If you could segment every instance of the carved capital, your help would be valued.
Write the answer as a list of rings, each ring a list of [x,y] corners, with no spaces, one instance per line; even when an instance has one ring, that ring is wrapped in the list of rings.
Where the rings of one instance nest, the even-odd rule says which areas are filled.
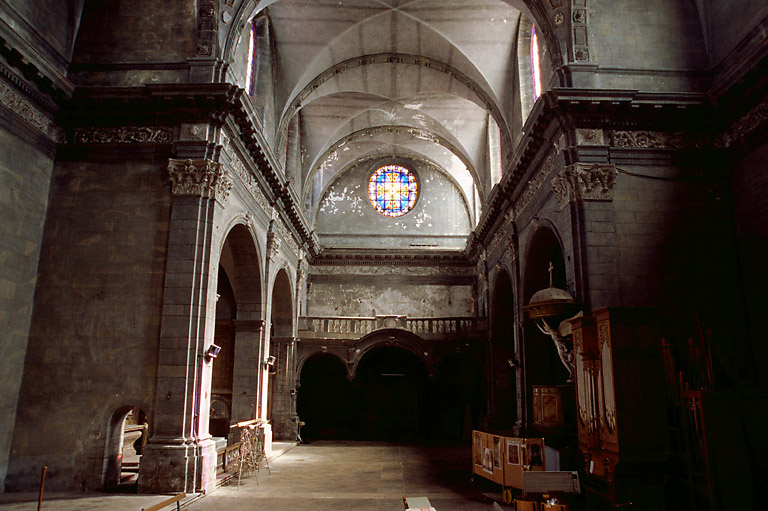
[[[209,160],[184,160],[170,159],[168,168],[173,195],[197,195],[214,199],[222,202],[227,198],[232,187],[232,181],[220,163]]]
[[[274,231],[270,231],[267,235],[267,252],[269,260],[274,263],[278,260],[281,242],[279,238],[275,235]]]
[[[577,164],[564,167],[558,175],[551,182],[552,188],[561,211],[569,202],[575,200],[601,200],[610,201],[613,197],[612,192],[617,173],[614,164],[587,164],[577,163]]]

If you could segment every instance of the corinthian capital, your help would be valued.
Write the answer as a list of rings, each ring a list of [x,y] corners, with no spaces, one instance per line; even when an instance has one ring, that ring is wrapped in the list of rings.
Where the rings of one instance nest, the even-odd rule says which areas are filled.
[[[609,201],[613,199],[612,189],[617,175],[615,165],[596,163],[592,164],[576,163],[576,164],[564,167],[558,175],[551,182],[556,199],[561,210],[572,200],[602,200]]]
[[[232,187],[232,181],[220,163],[206,159],[202,160],[186,160],[170,159],[168,168],[173,195],[197,195],[214,199],[222,202],[227,198]]]

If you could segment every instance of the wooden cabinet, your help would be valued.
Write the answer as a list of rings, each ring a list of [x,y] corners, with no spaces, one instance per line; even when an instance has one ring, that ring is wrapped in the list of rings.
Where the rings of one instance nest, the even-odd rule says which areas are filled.
[[[534,425],[544,429],[560,427],[564,425],[564,403],[563,386],[544,386],[532,385],[533,399],[533,419]],[[571,387],[566,385],[565,392],[571,391]]]
[[[595,316],[573,319],[573,332],[576,373],[579,444],[585,458],[585,470],[594,479],[585,481],[588,491],[594,493],[590,500],[603,503],[610,507],[632,501],[636,504],[663,502],[663,467],[668,459],[668,434],[661,343],[656,314],[652,309],[632,308],[603,308],[593,312]]]

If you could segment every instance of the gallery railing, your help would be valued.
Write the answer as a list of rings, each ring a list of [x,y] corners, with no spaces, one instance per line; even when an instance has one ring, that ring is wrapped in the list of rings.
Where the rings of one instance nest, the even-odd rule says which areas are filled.
[[[400,329],[408,331],[423,337],[437,337],[470,336],[484,334],[487,330],[487,318],[481,317],[417,317],[395,316],[357,317],[333,316],[308,316],[299,318],[299,337],[332,338],[358,338],[381,329]]]

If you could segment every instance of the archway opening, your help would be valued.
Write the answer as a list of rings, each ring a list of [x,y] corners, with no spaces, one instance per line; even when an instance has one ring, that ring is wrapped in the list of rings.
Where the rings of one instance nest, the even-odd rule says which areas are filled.
[[[355,437],[356,431],[352,386],[347,377],[347,371],[343,362],[333,355],[323,354],[307,360],[301,371],[297,407],[299,418],[305,423],[301,431],[301,439],[309,441],[319,439],[350,439]]]
[[[518,411],[519,401],[517,396],[518,360],[514,344],[514,300],[512,284],[507,271],[501,270],[494,283],[491,298],[491,340],[488,353],[489,359],[488,363],[492,376],[490,382],[490,389],[491,395],[488,425],[489,429],[500,434],[512,434],[518,418]]]
[[[261,343],[262,288],[259,259],[255,242],[251,233],[245,225],[239,224],[233,227],[225,239],[220,256],[217,286],[216,320],[214,343],[222,349],[212,363],[211,394],[209,421],[209,432],[215,438],[227,438],[230,443],[238,441],[237,433],[230,430],[229,425],[233,422],[254,418],[256,412],[261,369],[253,360],[259,360],[263,347]]]
[[[524,279],[525,306],[527,305],[535,292],[549,287],[551,274],[553,287],[568,290],[564,256],[559,242],[554,232],[548,228],[540,228],[533,236],[529,247]],[[540,331],[536,324],[525,315],[524,320],[526,371],[526,380],[529,385],[560,385],[567,381],[569,374],[560,360],[556,347],[551,338]]]
[[[294,385],[294,327],[293,296],[292,287],[287,272],[284,268],[278,271],[273,286],[270,319],[270,343],[264,365],[268,376],[266,419],[271,423],[272,432],[276,439],[287,440],[292,440],[296,438],[296,425],[293,419],[295,415],[295,401],[291,390]]]
[[[480,428],[480,421],[484,403],[483,385],[484,381],[482,369],[478,360],[464,353],[456,353],[445,356],[438,365],[435,375],[433,410],[432,415],[435,426],[434,434],[438,438],[446,440],[454,440],[471,441],[471,430]]]
[[[212,374],[210,411],[209,418],[209,433],[216,438],[226,438],[229,433],[233,387],[235,335],[234,319],[237,313],[237,309],[235,297],[230,281],[224,268],[220,265],[219,270],[217,289],[218,299],[216,309],[216,320],[214,342],[221,349],[213,363]]]
[[[359,433],[360,439],[395,441],[424,439],[430,419],[430,379],[425,363],[414,354],[404,349],[393,347],[380,347],[372,350],[364,355],[358,366],[354,383],[357,404]]]
[[[125,406],[116,410],[109,419],[104,461],[102,472],[102,486],[105,491],[116,492],[137,493],[140,461],[149,436],[149,428],[147,416],[139,407]]]

